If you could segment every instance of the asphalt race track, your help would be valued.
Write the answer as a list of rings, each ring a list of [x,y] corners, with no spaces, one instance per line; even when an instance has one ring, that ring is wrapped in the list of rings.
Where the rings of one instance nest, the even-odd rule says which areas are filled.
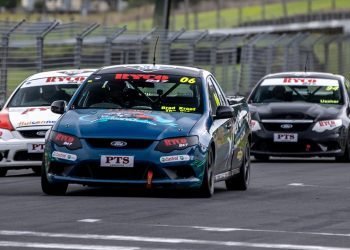
[[[9,171],[7,176],[0,179],[0,249],[119,249],[278,249],[333,250],[350,249],[350,163],[335,163],[331,160],[273,160],[267,163],[252,162],[252,179],[250,190],[246,192],[227,192],[223,183],[217,184],[214,197],[210,199],[199,199],[182,192],[146,192],[138,190],[124,190],[105,188],[91,188],[79,186],[70,186],[66,196],[61,197],[47,196],[41,192],[40,179],[29,170]]]

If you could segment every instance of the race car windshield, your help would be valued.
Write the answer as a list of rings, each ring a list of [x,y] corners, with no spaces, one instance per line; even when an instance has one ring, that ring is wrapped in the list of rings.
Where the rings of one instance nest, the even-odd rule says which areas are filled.
[[[50,106],[54,101],[59,100],[64,100],[68,102],[78,87],[78,84],[61,84],[57,85],[52,84],[46,85],[27,87],[23,87],[18,90],[13,97],[9,103],[8,107],[27,107],[32,106],[30,107],[41,106]]]
[[[101,109],[130,109],[153,110],[168,112],[182,112],[197,113],[201,112],[201,100],[200,87],[201,82],[200,78],[188,76],[183,76],[164,74],[159,75],[149,74],[132,74],[124,73],[120,74],[107,74],[91,76],[83,88],[79,93],[72,107],[76,109],[96,108]]]
[[[273,78],[269,79],[265,79],[258,87],[248,102],[255,103],[289,102],[304,102],[322,104],[333,104],[337,105],[343,104],[343,98],[340,89],[339,81],[332,79],[299,78]]]

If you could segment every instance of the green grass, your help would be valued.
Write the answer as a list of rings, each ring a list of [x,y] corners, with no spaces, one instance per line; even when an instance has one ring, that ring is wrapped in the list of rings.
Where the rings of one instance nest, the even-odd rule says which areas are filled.
[[[224,28],[237,26],[239,23],[239,10],[236,6],[235,8],[222,9],[220,19],[221,24],[220,26]],[[205,29],[216,28],[216,10],[201,12],[198,15],[198,29]],[[242,16],[241,22],[254,21],[262,20],[262,11],[261,4],[248,6],[242,8]],[[306,14],[308,11],[308,1],[304,0],[298,0],[287,3],[287,15],[289,16],[301,14]],[[281,2],[276,3],[266,4],[265,9],[265,19],[274,19],[284,16]],[[312,0],[312,12],[317,13],[323,11],[328,11],[332,9],[332,0]],[[350,0],[336,0],[336,10],[350,10]],[[179,29],[185,27],[185,14],[176,15],[175,20],[176,22],[175,29]],[[144,29],[152,29],[152,19],[142,19],[139,26]],[[195,17],[192,12],[189,16],[189,29],[195,29]],[[126,23],[130,29],[137,27],[137,22],[134,21]],[[173,23],[173,18],[169,21]]]

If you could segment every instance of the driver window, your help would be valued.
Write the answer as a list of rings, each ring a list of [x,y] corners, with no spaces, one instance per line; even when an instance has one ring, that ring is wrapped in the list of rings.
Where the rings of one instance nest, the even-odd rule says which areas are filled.
[[[209,79],[208,82],[208,87],[211,110],[211,114],[213,115],[216,114],[217,107],[221,105],[221,99],[220,101],[219,95],[215,88],[213,84]]]

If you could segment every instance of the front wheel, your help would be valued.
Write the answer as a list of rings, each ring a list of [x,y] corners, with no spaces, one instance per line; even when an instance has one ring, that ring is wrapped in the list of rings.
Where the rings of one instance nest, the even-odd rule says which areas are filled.
[[[249,185],[250,179],[250,149],[249,144],[247,144],[244,150],[244,155],[242,163],[240,169],[240,173],[236,175],[231,177],[225,181],[227,189],[230,190],[247,190]]]
[[[202,184],[199,190],[199,193],[200,197],[208,198],[212,196],[214,193],[214,177],[213,166],[214,158],[213,153],[211,149],[209,149],[207,156],[206,166],[205,166],[203,179]]]
[[[336,157],[336,161],[339,162],[349,162],[350,160],[350,139],[348,139],[346,143],[345,150],[344,149],[344,154],[341,156]]]
[[[50,195],[57,195],[57,196],[65,194],[68,187],[68,184],[66,183],[50,183],[48,179],[47,180],[47,175],[44,166],[42,166],[41,173],[41,184],[42,190],[45,194]]]

